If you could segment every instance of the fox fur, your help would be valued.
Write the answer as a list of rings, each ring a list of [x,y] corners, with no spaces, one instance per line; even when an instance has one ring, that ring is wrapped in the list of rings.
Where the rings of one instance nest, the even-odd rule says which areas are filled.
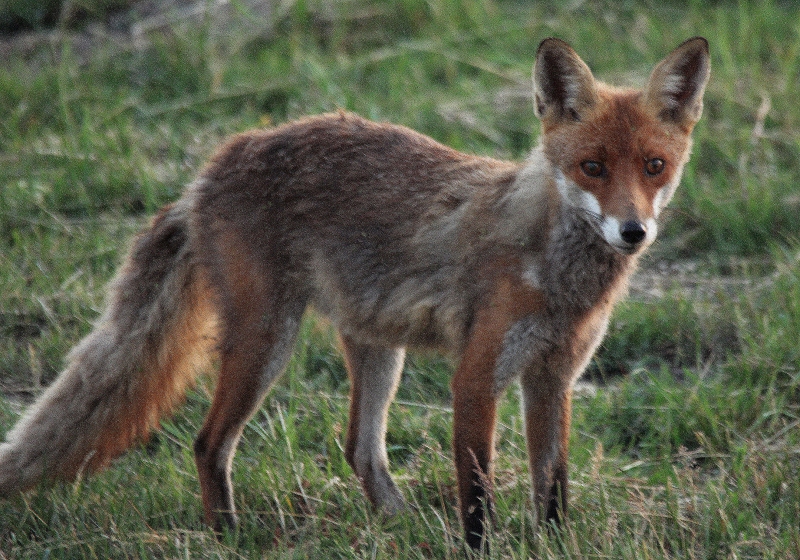
[[[212,407],[194,445],[206,519],[217,531],[236,523],[230,475],[234,453],[243,428],[289,360],[303,312],[310,304],[337,326],[352,386],[346,455],[372,503],[391,513],[404,508],[404,498],[389,474],[385,443],[387,410],[398,386],[406,348],[436,348],[457,358],[453,379],[454,447],[461,513],[468,544],[480,548],[491,516],[491,488],[496,402],[510,382],[521,381],[535,513],[558,522],[567,511],[567,448],[572,388],[604,335],[613,306],[623,295],[640,253],[655,239],[656,219],[673,194],[690,151],[692,128],[699,118],[709,70],[708,42],[696,37],[681,45],[655,68],[644,90],[622,90],[597,82],[584,62],[562,40],[546,39],[538,50],[534,72],[534,108],[542,123],[542,142],[522,164],[459,153],[405,127],[371,122],[345,112],[307,118],[272,129],[243,133],[224,143],[177,203],[164,208],[137,238],[110,289],[107,306],[92,332],[71,351],[65,369],[0,443],[0,496],[8,496],[46,479],[69,479],[104,466],[151,430],[174,409],[212,351],[219,353],[220,369]]]

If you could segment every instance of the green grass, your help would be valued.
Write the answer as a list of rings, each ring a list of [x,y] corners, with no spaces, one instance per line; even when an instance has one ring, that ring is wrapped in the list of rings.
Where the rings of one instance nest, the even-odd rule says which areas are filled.
[[[75,34],[123,2],[81,1],[89,21],[62,21],[64,36],[13,49],[0,67],[0,391],[0,435],[12,425],[27,398],[55,377],[70,347],[87,331],[103,306],[104,287],[127,247],[127,240],[159,206],[175,199],[226,134],[342,107],[371,118],[403,123],[463,151],[522,159],[539,135],[529,96],[530,68],[538,41],[552,34],[569,41],[603,80],[640,85],[655,62],[690,35],[705,35],[712,44],[712,74],[690,164],[639,281],[613,317],[610,333],[589,370],[597,388],[576,398],[570,469],[571,521],[561,532],[536,532],[532,524],[526,455],[516,388],[502,402],[498,435],[498,524],[492,536],[496,558],[800,558],[800,259],[800,104],[800,9],[793,2],[541,2],[422,0],[295,1],[275,3],[274,22],[255,33],[262,21],[236,1],[233,27],[220,30],[215,18],[175,19],[137,41]],[[372,512],[343,456],[348,384],[333,334],[325,322],[309,315],[291,367],[248,427],[233,466],[242,527],[219,543],[200,521],[201,504],[190,445],[208,407],[212,382],[204,382],[149,444],[126,455],[111,470],[73,484],[46,485],[0,503],[0,558],[284,558],[463,558],[450,447],[449,362],[433,354],[411,357],[390,421],[388,453],[412,512],[388,520]]]

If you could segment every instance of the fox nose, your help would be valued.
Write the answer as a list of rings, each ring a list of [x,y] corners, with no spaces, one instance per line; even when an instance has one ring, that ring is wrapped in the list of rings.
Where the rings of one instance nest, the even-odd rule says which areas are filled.
[[[628,220],[623,223],[620,228],[620,235],[625,242],[631,245],[636,245],[640,243],[645,239],[647,232],[645,225],[640,222],[632,220]]]

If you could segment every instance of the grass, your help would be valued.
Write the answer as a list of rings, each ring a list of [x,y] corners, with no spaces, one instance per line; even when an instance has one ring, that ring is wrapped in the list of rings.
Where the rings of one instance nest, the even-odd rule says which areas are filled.
[[[28,397],[54,378],[67,351],[90,327],[103,304],[103,290],[134,233],[159,206],[175,199],[222,138],[231,133],[340,107],[410,126],[461,150],[519,159],[535,144],[538,128],[529,105],[530,68],[538,41],[553,34],[569,41],[602,79],[618,83],[642,83],[653,64],[687,36],[704,35],[711,40],[713,74],[692,158],[655,246],[589,372],[599,383],[576,399],[571,447],[571,522],[560,532],[535,532],[530,514],[527,463],[516,389],[511,389],[500,409],[497,473],[498,524],[492,536],[496,558],[800,558],[800,352],[795,341],[800,330],[800,195],[800,110],[793,95],[800,83],[800,9],[791,2],[542,2],[419,0],[313,2],[276,2],[269,22],[236,1],[226,29],[212,15],[188,20],[184,12],[139,37],[80,32],[91,22],[70,23],[55,37],[11,48],[0,70],[0,383],[0,434],[12,425]],[[389,446],[392,468],[414,512],[385,520],[371,511],[342,455],[348,385],[333,335],[326,323],[310,315],[287,373],[247,429],[233,468],[242,528],[219,543],[200,521],[200,498],[190,447],[208,405],[212,381],[205,381],[148,445],[126,455],[111,470],[73,484],[46,485],[0,503],[0,558],[209,557],[449,558],[462,557],[450,454],[449,362],[435,355],[412,356],[390,419]],[[91,17],[111,17],[98,1],[79,3]]]

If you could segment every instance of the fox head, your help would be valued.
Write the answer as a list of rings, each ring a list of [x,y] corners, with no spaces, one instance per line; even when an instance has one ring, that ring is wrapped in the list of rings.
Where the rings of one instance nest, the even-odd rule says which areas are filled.
[[[577,209],[611,247],[623,254],[636,254],[655,240],[657,227],[656,219],[673,195],[690,152],[692,130],[702,112],[702,96],[709,77],[710,62],[707,40],[697,37],[684,42],[654,68],[643,90],[621,90],[596,81],[588,67],[569,45],[558,39],[545,39],[539,47],[534,68],[534,108],[542,123],[542,143],[545,155],[555,169],[555,180],[564,203]]]

